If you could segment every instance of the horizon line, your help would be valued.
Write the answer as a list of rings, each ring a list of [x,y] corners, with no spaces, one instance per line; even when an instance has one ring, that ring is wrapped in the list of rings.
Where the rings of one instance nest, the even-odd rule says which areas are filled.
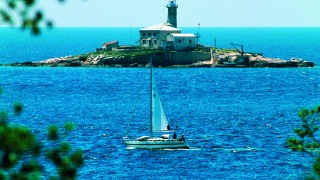
[[[179,26],[178,28],[217,28],[320,28],[320,26]],[[59,28],[144,28],[144,26],[56,26],[50,27],[44,26],[40,26],[40,28],[46,28],[50,29]],[[17,26],[0,26],[0,28],[21,28],[23,27]]]

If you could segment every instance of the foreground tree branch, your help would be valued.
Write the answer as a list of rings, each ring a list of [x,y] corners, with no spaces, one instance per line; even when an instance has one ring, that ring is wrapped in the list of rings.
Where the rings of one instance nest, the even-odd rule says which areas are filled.
[[[49,28],[53,26],[53,22],[52,21],[47,19],[44,14],[44,10],[39,9],[35,6],[37,5],[37,0],[3,0],[3,2],[0,2],[0,23],[5,25],[14,26],[19,26],[23,29],[26,30],[30,30],[33,35],[37,35],[41,33],[41,29],[39,28],[43,25],[49,27]],[[66,1],[64,0],[55,0],[59,2],[61,3]]]
[[[320,106],[318,106],[314,108],[309,110],[310,109],[301,109],[298,114],[302,122],[301,127],[294,130],[298,137],[292,137],[288,139],[288,143],[289,147],[290,148],[294,151],[303,152],[308,154],[314,158],[315,158],[314,165],[313,163],[314,176],[316,177],[312,177],[309,179],[320,179],[320,151],[319,130],[320,110]]]
[[[84,164],[83,157],[83,151],[80,149],[73,149],[71,145],[63,139],[74,129],[74,124],[70,123],[66,123],[63,129],[61,131],[57,126],[53,125],[48,128],[48,138],[45,143],[41,142],[29,128],[16,124],[11,124],[9,121],[9,116],[7,112],[3,111],[0,114],[0,179],[42,179],[43,177],[54,179],[76,179],[78,170]],[[42,165],[44,156],[46,157],[45,164],[52,163],[56,169],[57,174],[51,174],[47,177],[46,166]],[[23,108],[22,103],[17,102],[13,104],[14,115],[18,116],[22,114]],[[2,93],[2,89],[0,87],[0,94]]]

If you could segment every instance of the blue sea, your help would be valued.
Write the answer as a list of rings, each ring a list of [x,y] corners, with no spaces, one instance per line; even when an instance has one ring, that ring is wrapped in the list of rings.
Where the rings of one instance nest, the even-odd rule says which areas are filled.
[[[184,133],[191,149],[187,150],[160,150],[126,149],[122,142],[138,91],[142,92],[133,121],[133,126],[131,134],[148,135],[149,110],[148,91],[148,68],[89,68],[9,67],[2,66],[0,70],[0,86],[5,90],[0,99],[0,110],[11,110],[12,102],[21,101],[26,109],[20,117],[11,116],[11,122],[22,124],[31,128],[41,139],[45,139],[47,127],[51,124],[56,124],[62,127],[65,121],[73,121],[77,126],[76,130],[69,135],[68,139],[74,147],[81,147],[84,151],[85,166],[80,169],[79,179],[287,179],[302,179],[311,173],[313,159],[306,154],[293,152],[287,146],[287,138],[294,136],[293,130],[301,124],[297,114],[300,108],[312,108],[320,103],[320,68],[273,69],[269,68],[155,68],[154,73],[164,109],[169,120],[175,126],[179,126],[178,136]],[[54,57],[79,54],[93,51],[104,42],[118,39],[122,45],[130,45],[135,43],[138,37],[137,28],[60,28],[44,31],[40,37],[34,37],[26,32],[21,33],[19,29],[2,28],[0,32],[0,63],[5,63],[42,60]],[[320,63],[320,28],[200,28],[201,44],[213,45],[213,39],[217,38],[217,47],[231,48],[230,42],[244,45],[245,51],[260,52],[269,57],[288,59],[295,57],[309,60]],[[183,32],[198,32],[199,28],[182,28]]]

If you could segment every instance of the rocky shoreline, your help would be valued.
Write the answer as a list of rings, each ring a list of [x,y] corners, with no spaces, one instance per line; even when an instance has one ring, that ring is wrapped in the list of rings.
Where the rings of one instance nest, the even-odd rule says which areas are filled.
[[[283,60],[264,57],[258,53],[246,53],[242,56],[237,52],[233,50],[207,48],[196,51],[184,52],[174,52],[175,56],[180,53],[180,60],[172,58],[168,52],[157,50],[153,50],[147,49],[139,50],[111,51],[96,52],[74,56],[69,56],[49,59],[41,61],[16,63],[3,65],[1,66],[42,67],[145,67],[149,62],[150,56],[153,56],[153,64],[157,67],[197,67],[230,68],[243,68],[247,67],[256,68],[262,68],[266,67],[273,68],[283,68],[306,67],[315,67],[315,63],[308,61],[304,61],[300,59]],[[183,60],[185,59],[199,55],[199,53],[204,54],[200,60],[195,62]]]
[[[315,67],[315,63],[308,61],[300,59],[292,58],[289,60],[284,60],[277,58],[271,58],[265,57],[260,53],[245,53],[242,58],[239,53],[230,52],[222,53],[217,52],[213,54],[212,58],[213,64],[214,62],[213,67],[242,67],[263,68],[285,68],[306,67]]]

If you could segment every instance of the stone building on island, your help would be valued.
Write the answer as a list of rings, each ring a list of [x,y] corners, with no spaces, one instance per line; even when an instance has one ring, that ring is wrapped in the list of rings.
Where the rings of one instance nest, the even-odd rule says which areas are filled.
[[[176,28],[172,27],[172,25],[167,23],[162,23],[160,24],[159,24],[141,29],[140,30],[140,46],[144,47],[161,48],[164,42],[168,41],[167,40],[168,35],[172,34],[173,33],[181,33],[181,30]]]
[[[172,43],[172,47],[174,47],[173,49],[177,51],[193,50],[197,45],[196,40],[197,42],[197,38],[196,35],[192,34],[178,33],[172,33],[168,35],[167,40],[167,44]]]
[[[166,7],[168,8],[168,15],[166,23],[162,23],[141,29],[140,30],[140,47],[146,47],[159,49],[170,50],[183,51],[190,50],[194,49],[197,45],[196,40],[196,35],[192,34],[185,34],[181,33],[181,30],[177,28],[177,10],[178,6],[175,0],[170,0]]]
[[[112,42],[107,42],[103,44],[102,43],[102,47],[101,50],[105,50],[109,51],[113,49],[114,48],[120,47],[119,46],[119,41],[110,41]]]

